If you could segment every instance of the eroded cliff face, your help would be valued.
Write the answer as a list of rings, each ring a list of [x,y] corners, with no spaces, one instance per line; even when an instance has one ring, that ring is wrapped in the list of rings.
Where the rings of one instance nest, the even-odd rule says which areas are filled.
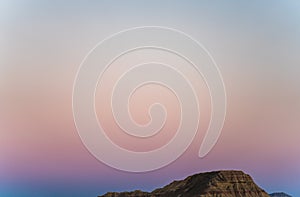
[[[213,172],[209,172],[197,174],[190,176],[183,180],[173,182],[168,185],[162,188],[157,189],[151,192],[145,192],[138,190],[131,192],[123,192],[119,193],[115,192],[109,192],[101,197],[270,197],[267,193],[255,184],[253,180],[249,175],[244,173],[241,171],[215,171]]]

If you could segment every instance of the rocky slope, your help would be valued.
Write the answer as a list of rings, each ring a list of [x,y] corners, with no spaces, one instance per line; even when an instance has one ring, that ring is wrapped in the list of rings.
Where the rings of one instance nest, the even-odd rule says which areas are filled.
[[[123,192],[119,193],[115,192],[110,192],[100,197],[270,197],[266,192],[256,185],[251,177],[241,171],[215,171],[213,172],[209,172],[197,174],[190,176],[183,180],[178,181],[174,181],[168,185],[162,188],[157,189],[151,192],[145,192],[138,190],[130,192]]]

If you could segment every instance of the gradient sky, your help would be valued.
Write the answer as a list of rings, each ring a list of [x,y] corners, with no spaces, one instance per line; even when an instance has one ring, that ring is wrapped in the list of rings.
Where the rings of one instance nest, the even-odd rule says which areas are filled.
[[[197,172],[222,169],[238,169],[249,173],[262,188],[269,192],[283,191],[295,196],[300,196],[300,145],[300,85],[300,5],[299,1],[253,1],[249,2],[233,1],[150,1],[73,1],[66,2],[52,1],[4,1],[0,1],[0,196],[95,196],[106,192],[139,189],[150,190],[176,179],[180,179]],[[184,31],[202,43],[211,53],[218,65],[223,76],[228,98],[227,114],[224,128],[217,144],[205,158],[199,159],[197,155],[203,136],[203,131],[207,126],[207,116],[204,115],[198,134],[189,149],[175,162],[168,166],[156,171],[144,173],[131,173],[119,171],[109,167],[95,159],[82,144],[75,127],[72,112],[72,87],[79,65],[87,53],[100,41],[112,34],[124,29],[146,25],[166,26]],[[129,149],[133,142],[119,137],[119,142]],[[203,114],[208,113],[207,96],[203,95]],[[161,90],[167,99],[175,100],[172,94]],[[148,118],[142,115],[137,121],[144,121]],[[168,128],[176,127],[176,123],[170,124]],[[159,146],[164,141],[158,141],[155,145]],[[174,132],[168,129],[164,132]],[[150,149],[154,143],[149,143]],[[168,107],[174,110],[178,108]],[[172,120],[176,120],[175,114]]]

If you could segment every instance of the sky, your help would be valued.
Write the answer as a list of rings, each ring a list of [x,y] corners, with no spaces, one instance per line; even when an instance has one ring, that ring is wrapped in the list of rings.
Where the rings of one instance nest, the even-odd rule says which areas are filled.
[[[4,1],[0,2],[0,175],[0,196],[16,197],[39,196],[96,196],[109,191],[118,191],[139,189],[149,191],[166,184],[175,179],[181,179],[194,173],[224,169],[233,169],[242,170],[252,176],[257,184],[268,192],[283,191],[295,196],[300,196],[300,148],[299,144],[300,134],[300,57],[300,3],[296,1],[217,1],[77,1]],[[200,123],[197,134],[188,149],[175,161],[163,168],[148,172],[133,173],[115,169],[99,161],[87,150],[78,133],[74,122],[72,106],[72,94],[74,82],[81,63],[89,51],[98,43],[113,34],[126,29],[141,26],[161,26],[176,29],[188,34],[205,46],[216,62],[222,75],[226,90],[227,106],[224,127],[216,145],[204,158],[199,158],[198,153],[205,131],[208,126],[211,110],[208,90],[202,78],[196,78],[193,82],[199,98],[201,111]],[[97,116],[112,141],[127,149],[137,151],[147,151],[164,145],[173,135],[178,123],[180,109],[175,95],[167,89],[159,85],[145,86],[135,92],[129,105],[132,110],[132,117],[138,124],[146,124],[149,120],[147,110],[152,103],[161,101],[170,115],[160,133],[152,138],[140,140],[129,135],[123,134],[113,121],[104,93],[106,88],[112,87],[113,76],[122,71],[122,58],[107,71],[97,89],[95,97]],[[155,51],[143,50],[127,56],[123,62],[129,63],[134,60],[142,59],[149,55],[160,57]],[[170,56],[169,60],[175,64],[177,60]],[[188,71],[192,80],[194,71]],[[120,41],[120,47],[125,44]]]

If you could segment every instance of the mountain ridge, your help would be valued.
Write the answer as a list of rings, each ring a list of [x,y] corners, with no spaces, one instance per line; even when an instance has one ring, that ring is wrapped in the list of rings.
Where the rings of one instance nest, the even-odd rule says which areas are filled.
[[[273,197],[293,197],[283,192],[273,192],[275,193],[271,193],[270,196]]]

